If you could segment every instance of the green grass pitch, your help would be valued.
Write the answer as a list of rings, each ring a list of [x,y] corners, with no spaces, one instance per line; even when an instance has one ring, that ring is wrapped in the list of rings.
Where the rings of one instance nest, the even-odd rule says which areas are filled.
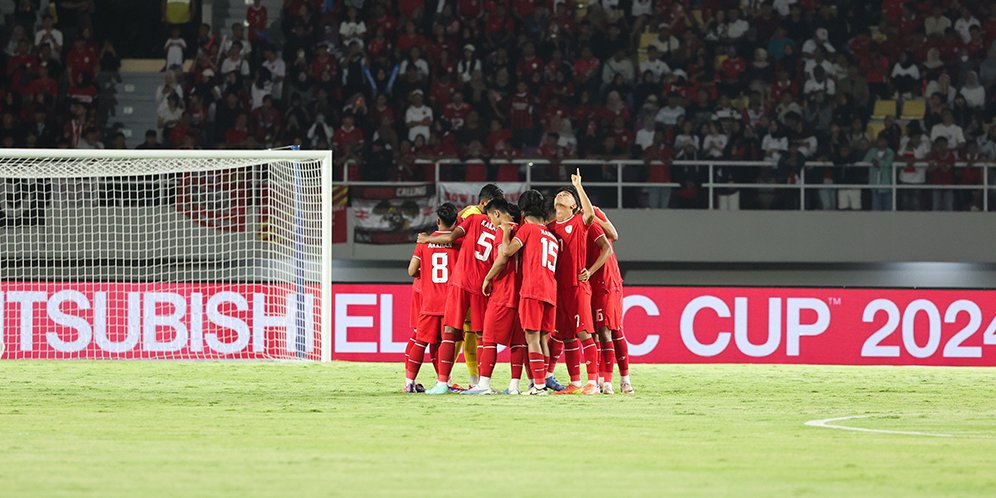
[[[996,489],[996,369],[714,365],[634,366],[635,396],[403,396],[401,364],[224,362],[0,362],[0,496],[146,497],[151,496],[600,496],[993,496]],[[952,434],[952,438],[853,432],[804,426],[805,421],[864,414],[876,417],[841,422],[857,427]],[[505,387],[507,366],[499,365],[495,386]]]

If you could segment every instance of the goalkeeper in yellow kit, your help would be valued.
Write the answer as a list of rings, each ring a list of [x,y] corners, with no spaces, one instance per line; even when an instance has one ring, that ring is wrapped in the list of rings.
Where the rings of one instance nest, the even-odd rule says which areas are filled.
[[[469,374],[471,386],[477,385],[479,379],[478,372],[478,341],[477,334],[471,332],[470,312],[468,310],[468,315],[464,323],[464,334],[463,349],[465,360]],[[458,223],[468,216],[475,214],[484,214],[484,208],[491,200],[504,198],[504,193],[502,189],[494,184],[487,184],[479,191],[479,204],[468,206],[460,212],[457,222]],[[461,352],[457,348],[454,358],[454,363]],[[476,241],[470,241],[470,243],[476,243]]]

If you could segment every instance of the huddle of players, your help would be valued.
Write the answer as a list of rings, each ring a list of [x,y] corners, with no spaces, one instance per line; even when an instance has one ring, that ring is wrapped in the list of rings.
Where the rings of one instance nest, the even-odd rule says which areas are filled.
[[[579,171],[572,175],[572,186],[559,189],[552,202],[537,190],[526,191],[515,205],[506,201],[500,188],[490,183],[481,190],[479,206],[484,214],[470,214],[459,220],[454,204],[446,203],[437,209],[437,230],[430,235],[421,234],[408,269],[421,291],[413,301],[413,335],[406,352],[406,392],[421,392],[415,381],[428,347],[438,383],[426,393],[497,394],[490,384],[499,344],[510,348],[511,380],[504,394],[520,394],[519,379],[527,363],[532,386],[523,395],[613,393],[612,378],[614,363],[619,362],[622,393],[633,393],[628,370],[628,346],[622,332],[622,277],[610,242],[618,239],[617,231],[601,210],[594,208],[584,190]],[[478,377],[472,388],[464,391],[451,384],[451,371],[464,336],[463,325],[469,310],[471,332],[477,336]],[[553,374],[559,355],[564,354],[571,383],[562,387]],[[586,366],[587,384],[581,382],[581,362]]]

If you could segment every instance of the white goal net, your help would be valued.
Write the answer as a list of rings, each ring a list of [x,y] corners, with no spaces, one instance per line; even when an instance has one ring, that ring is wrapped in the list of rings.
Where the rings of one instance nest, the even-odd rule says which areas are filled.
[[[0,150],[0,359],[288,359],[329,360],[331,334],[331,152],[325,151],[154,151]]]

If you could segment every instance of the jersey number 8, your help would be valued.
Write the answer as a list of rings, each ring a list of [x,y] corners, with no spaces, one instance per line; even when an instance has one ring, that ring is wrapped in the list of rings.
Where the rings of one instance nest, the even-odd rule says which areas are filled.
[[[448,282],[449,276],[448,255],[445,253],[436,253],[432,255],[431,262],[432,264],[431,279],[433,283],[439,283],[443,284]]]

